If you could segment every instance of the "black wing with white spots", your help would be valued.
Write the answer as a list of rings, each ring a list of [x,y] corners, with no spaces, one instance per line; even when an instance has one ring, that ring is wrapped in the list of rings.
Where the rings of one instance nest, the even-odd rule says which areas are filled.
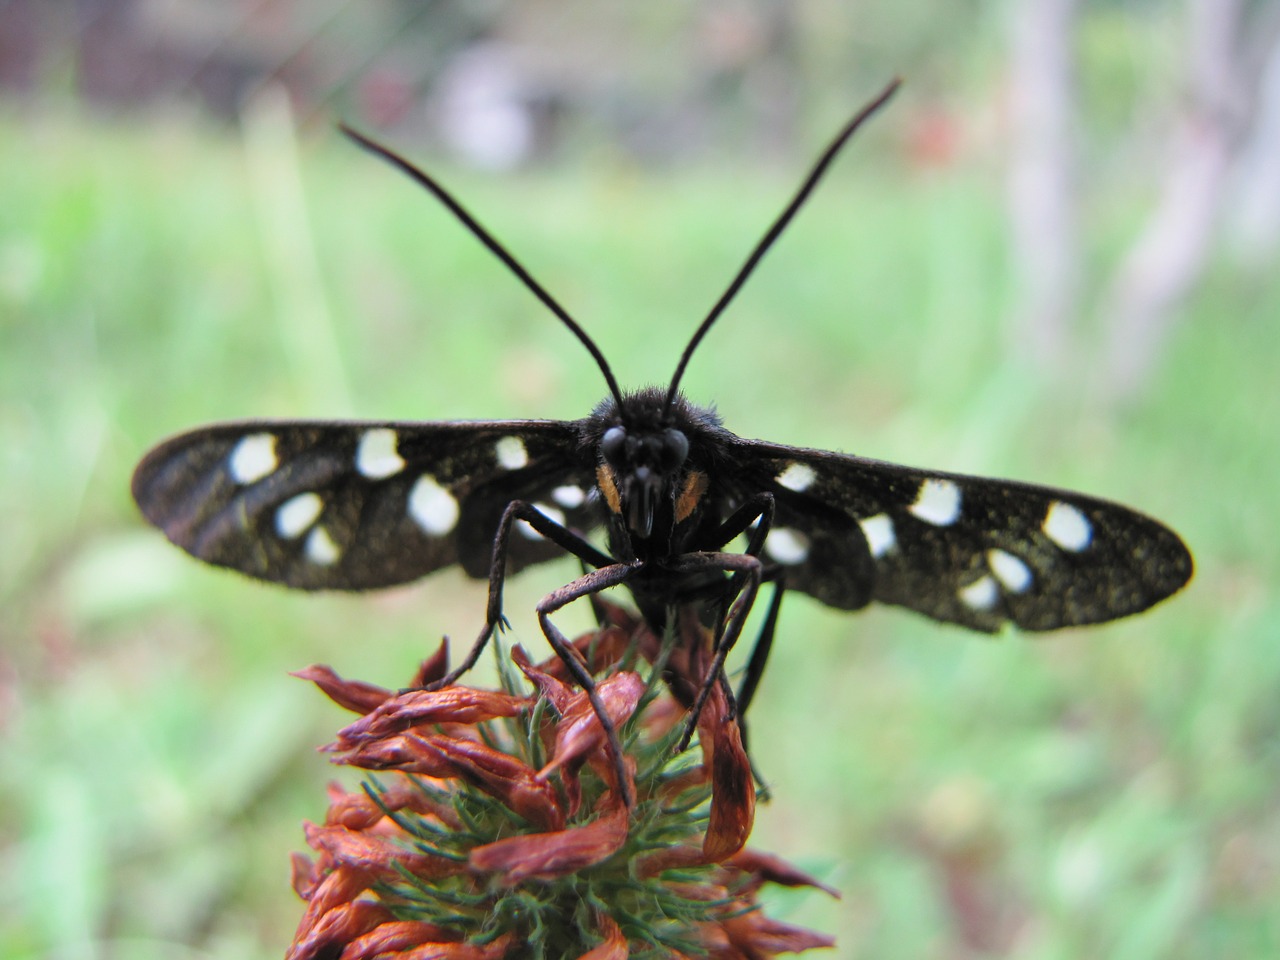
[[[149,453],[134,473],[132,490],[145,516],[176,544],[197,558],[262,579],[304,589],[360,590],[400,584],[457,562],[472,576],[488,578],[493,544],[502,512],[513,499],[528,500],[563,525],[585,532],[598,522],[592,464],[579,468],[576,433],[571,423],[527,420],[506,422],[376,423],[241,422],[211,426],[172,438]],[[520,522],[509,539],[508,566],[513,570],[565,554]]]
[[[1142,611],[1178,591],[1192,576],[1192,557],[1178,536],[1161,524],[1124,506],[1072,492],[1015,482],[916,469],[859,457],[746,441],[743,459],[761,470],[757,482],[775,494],[776,512],[764,555],[785,570],[786,584],[837,608],[858,609],[873,600],[907,607],[933,618],[992,633],[1008,622],[1033,632],[1101,622]]]

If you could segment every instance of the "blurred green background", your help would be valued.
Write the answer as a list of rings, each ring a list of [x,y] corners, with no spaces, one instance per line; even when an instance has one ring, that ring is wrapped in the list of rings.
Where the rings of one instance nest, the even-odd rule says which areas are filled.
[[[1271,957],[1280,953],[1280,532],[1278,431],[1280,14],[1275,3],[1044,2],[951,4],[710,2],[634,6],[560,3],[8,2],[0,19],[0,957],[272,957],[284,950],[302,909],[288,885],[288,853],[303,847],[300,820],[322,817],[330,768],[316,752],[346,716],[285,672],[316,661],[388,687],[403,683],[441,634],[471,638],[482,616],[483,589],[448,571],[409,588],[360,597],[295,595],[194,563],[141,523],[127,493],[131,467],[162,436],[209,421],[242,417],[579,418],[605,391],[586,352],[431,199],[335,134],[336,117],[373,131],[436,171],[595,335],[624,385],[665,381],[683,343],[838,124],[897,73],[908,85],[856,141],[696,355],[683,386],[742,435],[1086,490],[1141,507],[1184,534],[1199,564],[1190,590],[1142,617],[1085,632],[986,639],[888,608],[843,616],[793,596],[752,719],[753,752],[776,797],[760,810],[753,845],[787,856],[845,893],[773,897],[773,914],[837,934],[841,958]],[[543,653],[531,604],[574,573],[570,562],[524,573],[507,591],[514,639]]]

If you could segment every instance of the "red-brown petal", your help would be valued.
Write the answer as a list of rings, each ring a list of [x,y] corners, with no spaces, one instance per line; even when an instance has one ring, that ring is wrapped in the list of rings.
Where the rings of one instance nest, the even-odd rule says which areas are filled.
[[[336,784],[329,786],[330,803],[326,816],[326,824],[343,826],[353,830],[367,829],[377,823],[389,812],[406,810],[457,826],[452,809],[448,804],[435,801],[411,780],[397,777],[385,784],[375,797],[363,791],[347,792]]]
[[[724,861],[725,865],[733,867],[752,875],[755,879],[752,886],[757,886],[763,882],[770,882],[789,887],[807,886],[822,890],[837,899],[841,898],[840,892],[834,888],[822,883],[810,875],[801,871],[775,855],[745,849]]]
[[[597,914],[597,921],[600,933],[605,937],[604,942],[580,956],[578,960],[629,960],[629,944],[617,923],[609,916],[605,914]]]
[[[704,865],[708,862],[702,848],[686,845],[674,845],[640,856],[635,865],[638,877],[650,878],[672,869],[679,869]]]
[[[454,766],[455,774],[500,800],[512,810],[539,827],[557,829],[563,826],[565,817],[558,795],[551,785],[538,779],[536,772],[520,760],[484,744],[442,737],[431,738],[428,746]]]
[[[408,686],[412,688],[424,688],[444,678],[448,674],[449,642],[445,636],[434,654],[422,662]]]
[[[608,808],[595,820],[585,825],[562,830],[506,838],[472,849],[468,862],[473,871],[499,873],[504,883],[514,884],[530,878],[553,878],[570,874],[599,863],[616,853],[626,841],[629,811],[619,800],[613,799]]]
[[[448,943],[426,944],[404,951],[397,956],[396,960],[503,960],[515,944],[514,934],[507,933],[484,945],[477,945],[466,943]]]
[[[660,644],[649,631],[636,633],[641,624],[634,614],[616,605],[605,603],[603,607],[606,625],[600,629],[587,632],[570,643],[589,672],[594,675],[614,666],[625,656],[632,645],[633,637],[640,642],[639,653],[648,659],[659,650]],[[558,656],[551,656],[537,665],[538,670],[562,682],[570,683],[574,681],[565,664]]]
[[[292,673],[292,676],[314,683],[337,704],[356,713],[367,714],[376,708],[393,695],[390,690],[364,682],[347,680],[342,678],[326,665],[317,664]]]
[[[449,876],[461,872],[460,865],[454,861],[408,849],[393,838],[365,831],[357,832],[338,826],[320,826],[307,822],[304,829],[308,845],[329,855],[338,866],[361,872],[366,876],[399,877],[401,868],[408,870],[418,877],[429,878]]]
[[[340,960],[364,960],[426,944],[439,944],[443,942],[455,942],[461,939],[458,935],[436,925],[422,921],[390,921],[379,925],[361,936],[349,942],[341,955]]]
[[[712,798],[708,827],[702,847],[708,862],[719,862],[742,849],[752,829],[755,805],[755,788],[749,761],[741,740],[741,730],[736,720],[727,718],[727,702],[720,685],[716,684],[707,700],[699,720],[700,735],[703,742],[712,742],[711,759]]]
[[[765,916],[761,910],[752,910],[722,921],[721,925],[732,944],[749,956],[771,955],[778,953],[796,953],[815,948],[827,948],[835,946],[834,937],[777,921]]]
[[[528,698],[515,696],[497,691],[480,690],[461,686],[453,686],[438,690],[413,690],[396,695],[365,716],[339,731],[338,744],[349,746],[400,733],[416,726],[450,723],[473,724],[502,717],[513,717],[530,704]]]
[[[293,852],[290,857],[291,865],[291,886],[300,898],[305,901],[310,900],[322,878],[312,858],[300,852]]]
[[[334,758],[334,762],[371,770],[397,770],[405,773],[443,779],[449,779],[457,776],[457,768],[431,744],[438,739],[449,739],[438,735],[423,737],[412,734],[405,734],[366,744]]]
[[[544,779],[561,766],[578,764],[603,747],[607,740],[605,732],[585,691],[579,691],[562,714],[562,719],[557,727],[554,757],[539,773],[539,777]],[[596,686],[596,690],[615,729],[621,726],[633,713],[645,689],[645,684],[638,674],[627,671],[608,677]]]
[[[365,872],[350,866],[339,866],[321,880],[309,899],[307,913],[319,917],[340,904],[352,901],[368,888],[371,877]],[[304,821],[304,831],[313,825]]]
[[[512,659],[543,697],[549,701],[559,714],[563,715],[570,706],[574,695],[573,689],[563,680],[539,666],[533,665],[524,650],[519,646],[514,646],[511,652]],[[555,663],[561,663],[557,657]]]
[[[393,919],[391,913],[384,907],[372,901],[359,900],[338,905],[316,916],[308,909],[286,954],[286,960],[307,960],[311,958],[333,956],[341,947],[382,923]]]

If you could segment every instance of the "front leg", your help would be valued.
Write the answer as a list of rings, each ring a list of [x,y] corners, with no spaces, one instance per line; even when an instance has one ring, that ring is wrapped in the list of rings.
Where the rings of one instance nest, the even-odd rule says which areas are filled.
[[[714,650],[713,664],[703,682],[687,723],[679,748],[687,747],[713,683],[721,676],[726,657],[736,643],[765,575],[759,557],[772,526],[775,512],[775,496],[769,492],[762,492],[747,499],[705,540],[712,552],[700,554],[697,569],[713,568],[732,573],[715,617]],[[753,652],[751,665],[759,667],[748,691],[749,700],[771,644],[779,596],[775,594],[766,628],[768,638],[760,658]],[[750,529],[746,552],[740,555],[720,552],[729,542]],[[725,689],[730,709],[736,713],[737,704],[726,680]],[[755,651],[762,650],[758,640]],[[726,615],[726,608],[731,602],[732,607]]]
[[[634,800],[626,773],[623,752],[616,728],[608,714],[591,675],[574,648],[549,618],[550,614],[584,596],[593,596],[608,588],[622,584],[643,566],[638,562],[603,566],[548,594],[536,606],[539,621],[547,640],[579,686],[586,692],[595,714],[605,732],[612,757],[619,790],[625,806],[632,807]]]
[[[704,549],[713,552],[723,551],[724,547],[739,535],[750,530],[745,555],[758,558],[772,526],[775,512],[775,496],[768,491],[751,496],[733,512],[706,540],[707,545]],[[736,573],[730,580],[725,592],[722,606],[716,617],[716,643],[718,648],[726,623],[725,608],[743,589],[744,573]]]
[[[518,500],[510,502],[504,511],[494,538],[490,566],[489,589],[485,623],[467,655],[459,665],[438,681],[430,685],[431,690],[451,685],[474,666],[495,630],[507,626],[502,611],[502,594],[506,572],[506,562],[509,540],[514,523],[523,520],[541,535],[580,559],[584,563],[600,569],[614,565],[614,560],[577,534],[549,518],[528,502]]]
[[[675,568],[681,572],[699,572],[713,570],[732,574],[731,584],[744,583],[726,617],[718,618],[713,659],[691,711],[679,746],[681,750],[687,747],[696,728],[698,718],[713,685],[723,679],[723,666],[728,654],[736,643],[752,607],[764,576],[764,564],[758,557],[748,554],[724,553],[700,553],[684,556]],[[731,716],[736,716],[736,702],[725,680],[725,691]]]

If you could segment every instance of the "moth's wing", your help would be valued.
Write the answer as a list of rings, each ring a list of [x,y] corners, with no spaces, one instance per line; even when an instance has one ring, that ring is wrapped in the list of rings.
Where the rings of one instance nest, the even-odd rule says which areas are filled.
[[[764,554],[785,568],[786,584],[833,606],[853,610],[873,600],[907,607],[933,618],[991,632],[1010,622],[1026,630],[1046,630],[1105,621],[1142,611],[1173,594],[1191,579],[1192,556],[1177,534],[1156,521],[1124,506],[1068,491],[1010,481],[923,470],[859,457],[743,440],[742,462],[752,464],[753,486],[775,493],[776,515]]]
[[[457,562],[472,576],[488,576],[493,539],[503,510],[513,498],[556,505],[548,512],[583,532],[597,523],[592,474],[577,467],[577,435],[572,424],[556,421],[467,422],[257,422],[215,424],[172,438],[150,451],[135,470],[131,490],[144,515],[177,545],[201,560],[295,588],[359,590],[400,584]],[[507,569],[511,570],[564,554],[530,529],[512,531]]]

